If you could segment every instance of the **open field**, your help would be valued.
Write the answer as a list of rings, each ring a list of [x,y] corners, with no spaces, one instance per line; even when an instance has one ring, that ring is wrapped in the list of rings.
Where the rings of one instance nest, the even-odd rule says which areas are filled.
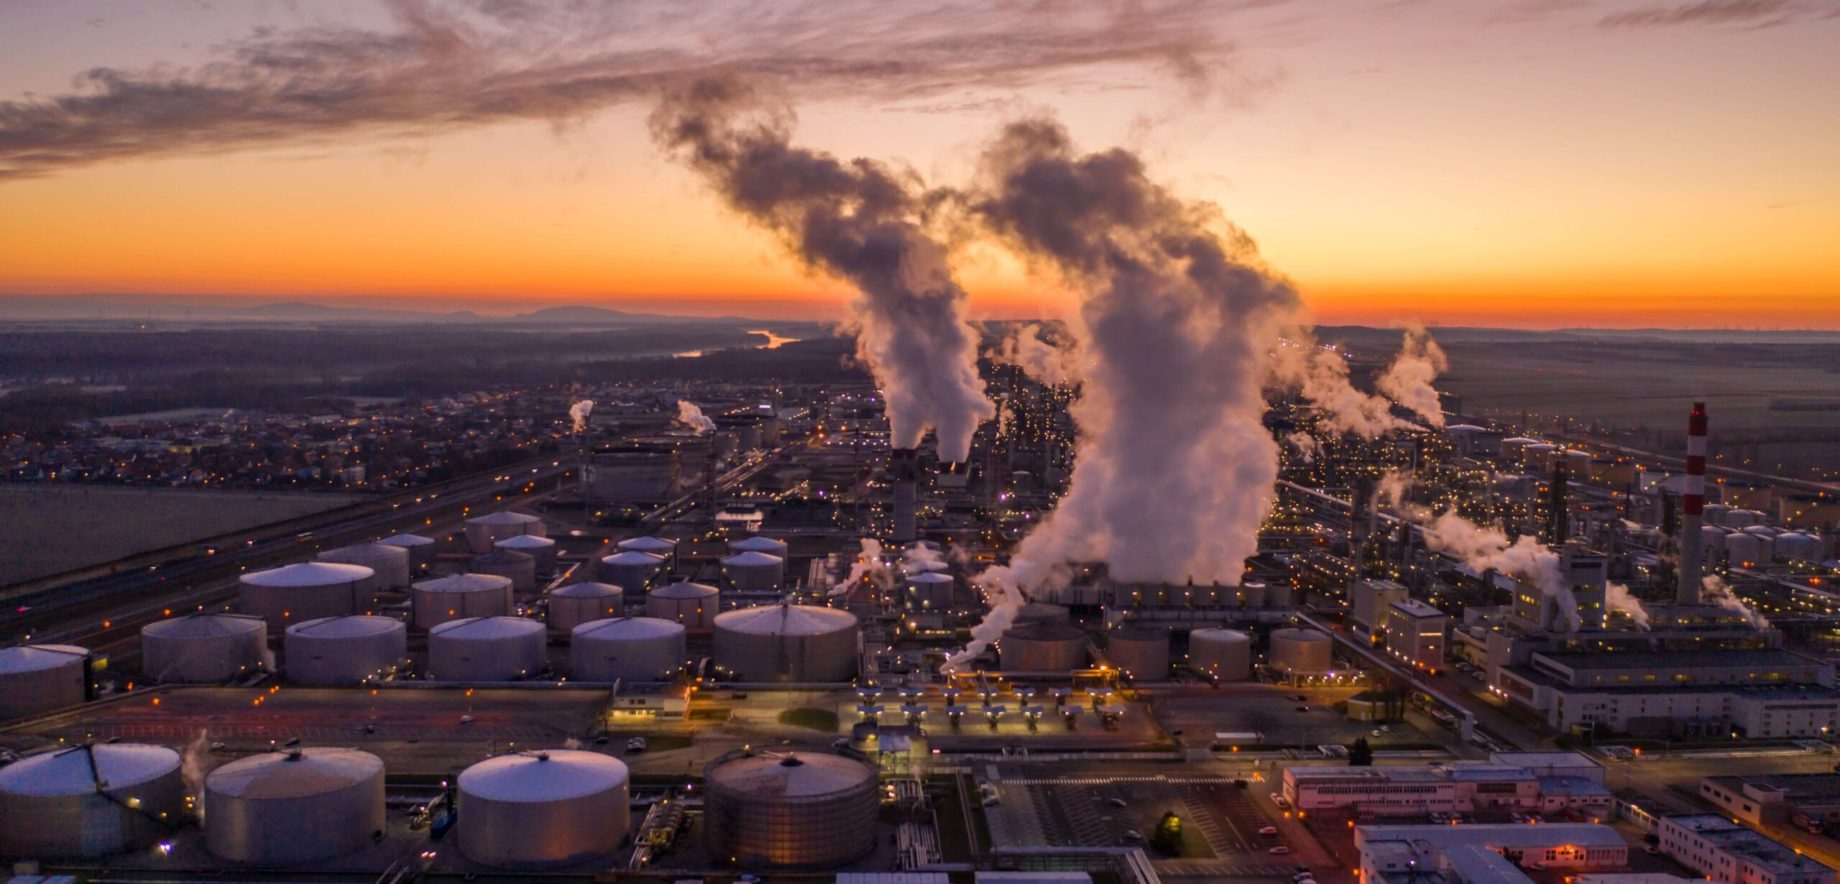
[[[32,485],[0,485],[0,586],[105,562],[139,553],[349,505],[357,499],[348,495],[266,493],[36,484]]]

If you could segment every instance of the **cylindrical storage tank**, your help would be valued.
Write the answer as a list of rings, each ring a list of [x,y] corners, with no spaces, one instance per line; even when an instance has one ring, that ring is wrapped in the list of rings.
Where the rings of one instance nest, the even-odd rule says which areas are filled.
[[[484,574],[461,574],[413,583],[411,593],[414,626],[419,629],[430,629],[442,623],[460,619],[509,615],[512,609],[512,580],[507,577]]]
[[[73,645],[44,644],[0,648],[0,721],[33,716],[52,710],[81,704],[86,699],[89,650]]]
[[[1821,544],[1818,538],[1797,532],[1792,532],[1779,535],[1776,539],[1776,553],[1779,559],[1795,562],[1814,562],[1820,559]]]
[[[350,748],[307,748],[247,756],[214,769],[205,779],[204,814],[206,848],[213,854],[229,861],[267,865],[312,863],[344,855],[369,846],[386,828],[384,763],[378,756]]]
[[[600,579],[606,583],[620,587],[627,593],[643,593],[650,582],[664,566],[666,560],[658,554],[634,550],[627,550],[601,559]]]
[[[1755,525],[1763,524],[1767,519],[1764,513],[1756,510],[1746,509],[1734,509],[1726,512],[1723,524],[1727,527],[1739,529]]]
[[[141,629],[142,670],[145,677],[156,682],[199,683],[220,682],[251,673],[263,665],[268,654],[266,626],[262,619],[245,615],[219,614],[195,614],[151,623]]]
[[[1017,613],[1013,624],[1018,625],[1039,622],[1069,623],[1071,619],[1070,611],[1066,606],[1043,602],[1026,602]]]
[[[736,554],[748,552],[761,552],[780,557],[785,559],[789,549],[788,544],[780,540],[763,536],[757,535],[729,542],[728,547],[731,554]]]
[[[676,542],[653,536],[641,536],[620,541],[616,545],[616,550],[620,552],[641,552],[653,554],[667,559],[676,552]]]
[[[740,681],[819,682],[847,681],[857,676],[860,627],[855,615],[835,608],[782,604],[734,610],[719,614],[714,618],[713,661]]]
[[[424,572],[433,566],[438,549],[437,543],[434,539],[411,533],[404,533],[385,538],[379,541],[380,544],[402,548],[409,551],[412,567],[417,572]]]
[[[1253,581],[1247,581],[1240,586],[1238,596],[1243,607],[1252,608],[1263,608],[1267,606],[1267,583]]]
[[[239,612],[261,618],[279,630],[291,623],[342,615],[365,613],[372,609],[372,597],[377,581],[376,574],[371,568],[359,565],[318,562],[307,562],[242,575],[239,579],[237,608]]]
[[[1007,672],[1066,672],[1087,666],[1089,638],[1084,630],[1065,622],[1038,621],[1011,627],[998,641],[1000,667]]]
[[[681,667],[686,658],[686,629],[678,623],[649,617],[598,619],[576,626],[571,633],[572,679],[590,682],[611,682],[616,680],[646,682],[666,680],[667,675]]]
[[[678,622],[690,630],[710,629],[720,609],[720,593],[715,587],[684,581],[657,588],[648,594],[646,600],[646,616]]]
[[[583,623],[620,616],[624,609],[623,593],[619,587],[597,582],[581,582],[556,588],[548,594],[547,623],[551,630],[566,633]]]
[[[1726,513],[1732,508],[1719,504],[1705,504],[1702,509],[1704,524],[1723,525]]]
[[[1560,449],[1555,445],[1548,443],[1536,443],[1523,448],[1523,464],[1529,470],[1543,477],[1549,474]]]
[[[165,746],[129,743],[104,743],[28,756],[0,769],[0,855],[24,858],[89,858],[107,856],[150,844],[179,824],[184,802],[181,755]]]
[[[617,759],[590,751],[556,749],[497,756],[470,766],[458,776],[458,848],[469,860],[499,868],[533,868],[576,864],[614,853],[627,836],[630,824],[629,774],[626,765]]]
[[[1772,561],[1773,552],[1769,538],[1739,531],[1724,536],[1724,547],[1730,565],[1734,567],[1751,567]]]
[[[337,548],[319,553],[315,557],[317,561],[328,563],[358,565],[370,568],[375,574],[375,588],[385,590],[399,590],[407,587],[412,579],[411,551],[407,548],[383,543],[368,543]]]
[[[535,575],[541,577],[549,577],[555,573],[558,559],[558,549],[556,541],[550,538],[533,535],[521,535],[497,541],[494,549],[531,556],[535,562]]]
[[[1711,525],[1701,525],[1701,556],[1705,565],[1715,564],[1724,553],[1726,537],[1731,532],[1724,528]]]
[[[1780,533],[1778,529],[1765,525],[1753,525],[1741,529],[1745,533],[1756,535],[1761,537],[1774,538]]]
[[[1500,443],[1501,459],[1517,463],[1522,460],[1527,446],[1537,443],[1538,440],[1526,437],[1509,437]]]
[[[468,567],[470,573],[501,576],[511,579],[514,594],[532,595],[536,590],[537,563],[535,557],[522,553],[502,549],[474,557]]]
[[[407,656],[407,627],[403,622],[389,617],[355,615],[310,621],[290,626],[284,636],[285,676],[291,683],[310,686],[335,686],[358,685],[390,674],[403,664]]]
[[[1219,628],[1205,628],[1192,631],[1189,636],[1188,665],[1194,669],[1211,675],[1223,681],[1241,681],[1251,677],[1252,637],[1243,631]]]
[[[1325,673],[1333,669],[1333,643],[1329,636],[1317,630],[1301,628],[1282,628],[1271,632],[1270,665],[1279,671],[1306,674]]]
[[[906,603],[909,608],[915,610],[934,610],[943,611],[950,608],[953,601],[954,579],[947,573],[922,571],[911,575],[906,580]]]
[[[762,755],[741,757],[715,763],[705,770],[704,818],[706,847],[714,860],[752,868],[825,868],[859,859],[873,849],[878,828],[870,823],[879,813],[878,776],[876,770],[860,762],[834,755],[790,755],[779,757]]]
[[[546,667],[546,634],[544,625],[537,621],[515,617],[484,617],[452,621],[438,625],[431,630],[429,641],[430,678],[442,681],[507,681],[536,675]]]
[[[779,556],[763,552],[751,551],[732,555],[721,560],[723,572],[730,585],[740,592],[751,593],[762,593],[777,592],[784,580],[785,572],[785,560]]]
[[[1137,681],[1160,681],[1168,678],[1170,667],[1170,636],[1165,630],[1127,627],[1112,630],[1106,637],[1106,655],[1111,665]]]
[[[542,520],[535,516],[507,511],[501,511],[467,519],[465,523],[465,534],[469,550],[476,555],[489,554],[497,541],[511,537],[528,534],[546,536],[547,530]]]
[[[1563,461],[1567,470],[1569,479],[1583,481],[1590,477],[1593,457],[1589,452],[1568,449],[1564,452]]]

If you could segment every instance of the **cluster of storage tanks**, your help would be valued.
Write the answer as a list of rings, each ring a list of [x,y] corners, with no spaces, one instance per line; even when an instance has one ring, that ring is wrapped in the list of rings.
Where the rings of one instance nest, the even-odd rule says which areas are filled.
[[[1091,632],[1073,623],[1065,607],[1031,602],[1019,611],[1015,623],[997,642],[1000,669],[1009,674],[1059,674],[1099,663],[1121,671],[1138,682],[1166,679],[1172,671],[1179,634],[1157,626],[1123,625],[1104,632]],[[1220,681],[1239,681],[1251,677],[1254,659],[1254,638],[1248,631],[1205,626],[1187,633],[1187,656],[1180,661],[1188,669]],[[1272,630],[1267,665],[1286,674],[1322,674],[1333,670],[1333,642],[1330,636],[1315,629],[1286,627]]]
[[[1731,514],[1745,511],[1732,510],[1726,513],[1727,525],[1706,524],[1701,526],[1701,551],[1706,564],[1715,564],[1722,558],[1735,567],[1759,567],[1775,562],[1818,562],[1824,559],[1825,545],[1820,537],[1793,531],[1786,531],[1760,524],[1730,525]]]

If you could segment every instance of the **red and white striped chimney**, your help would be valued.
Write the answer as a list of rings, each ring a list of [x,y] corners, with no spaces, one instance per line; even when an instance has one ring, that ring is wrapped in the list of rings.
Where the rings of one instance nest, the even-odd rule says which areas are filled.
[[[1708,418],[1704,402],[1695,402],[1689,417],[1685,479],[1682,500],[1683,516],[1679,544],[1677,602],[1681,604],[1699,603],[1701,596],[1702,534]]]

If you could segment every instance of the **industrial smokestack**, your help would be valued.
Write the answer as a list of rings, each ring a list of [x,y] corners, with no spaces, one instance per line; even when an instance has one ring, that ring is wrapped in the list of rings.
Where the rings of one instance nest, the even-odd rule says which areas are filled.
[[[1679,542],[1678,580],[1676,602],[1682,604],[1697,604],[1701,601],[1702,526],[1703,520],[1705,463],[1707,451],[1708,418],[1704,402],[1695,402],[1689,417],[1685,482],[1682,504],[1683,517]]]
[[[898,544],[907,544],[917,539],[916,520],[916,503],[919,468],[916,449],[910,448],[895,448],[891,450],[890,464],[893,486],[893,527],[892,540]]]

